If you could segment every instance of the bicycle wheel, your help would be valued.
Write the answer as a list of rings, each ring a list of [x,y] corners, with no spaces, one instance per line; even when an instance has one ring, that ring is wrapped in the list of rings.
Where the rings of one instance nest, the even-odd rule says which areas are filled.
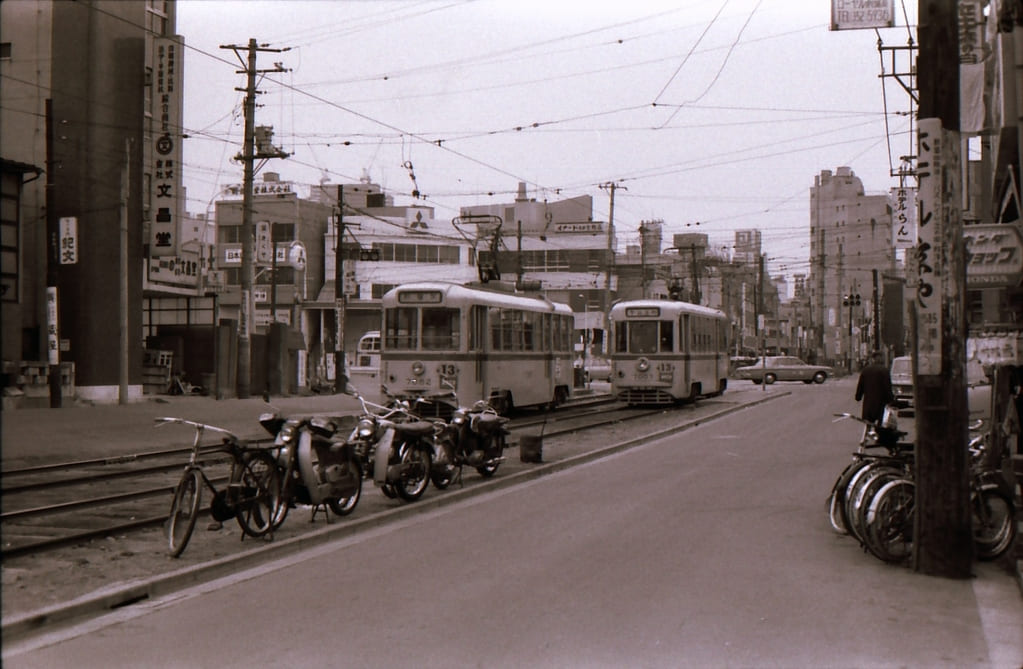
[[[904,478],[887,481],[874,495],[866,515],[868,540],[866,544],[871,553],[885,562],[896,563],[903,562],[912,555],[915,506],[915,485],[911,480]]]
[[[885,464],[876,463],[863,470],[863,475],[858,478],[851,491],[851,500],[847,505],[849,514],[850,532],[865,546],[869,540],[866,515],[871,501],[878,490],[888,481],[901,475],[901,471]]]
[[[270,455],[263,451],[251,451],[234,462],[233,467],[242,470],[232,474],[232,480],[238,482],[237,496],[235,500],[236,518],[244,533],[254,537],[263,536],[272,529],[275,512],[279,504],[281,487],[276,463]]]
[[[1013,503],[1004,493],[991,489],[974,494],[971,504],[972,527],[974,544],[978,559],[986,561],[995,560],[1006,552],[1013,543],[1017,530]]]
[[[859,470],[866,466],[867,462],[861,459],[856,459],[848,464],[836,480],[828,500],[829,521],[834,530],[841,534],[849,534],[843,511],[850,481]]]
[[[186,548],[195,526],[201,501],[203,483],[201,473],[198,468],[189,467],[184,473],[175,490],[168,519],[165,527],[168,541],[168,552],[171,557],[178,557]]]

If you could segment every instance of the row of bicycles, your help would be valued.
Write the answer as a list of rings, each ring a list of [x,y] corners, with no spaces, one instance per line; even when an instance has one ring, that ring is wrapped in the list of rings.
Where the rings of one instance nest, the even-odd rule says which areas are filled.
[[[912,555],[915,517],[914,444],[902,441],[906,434],[898,429],[895,408],[887,408],[883,419],[876,424],[848,413],[835,414],[837,420],[850,419],[864,423],[864,437],[852,460],[836,479],[827,503],[830,523],[836,532],[854,537],[867,551],[885,562],[902,563]],[[994,561],[1013,546],[1017,530],[1013,493],[999,470],[990,467],[987,456],[990,445],[990,433],[983,421],[971,426],[970,451],[970,496],[972,531],[976,558]]]
[[[300,415],[285,416],[275,409],[260,416],[258,421],[274,440],[270,447],[253,445],[221,427],[175,417],[156,418],[156,425],[178,424],[192,427],[194,434],[189,460],[174,491],[169,515],[165,525],[168,552],[173,558],[181,555],[187,546],[201,511],[204,488],[212,494],[209,511],[216,523],[236,519],[244,537],[271,538],[294,507],[311,506],[314,517],[319,510],[343,517],[353,512],[361,499],[363,480],[371,480],[385,496],[410,503],[420,498],[431,481],[439,490],[461,480],[463,467],[472,467],[483,477],[493,476],[505,455],[508,419],[499,415],[489,402],[481,400],[468,407],[460,406],[454,393],[434,401],[448,402],[447,419],[422,419],[417,402],[393,398],[387,405],[374,404],[355,392],[363,411],[357,416]],[[206,460],[226,457],[230,468],[223,488],[206,472]],[[211,432],[220,438],[218,444],[203,446],[204,437]],[[436,406],[429,409],[436,416]]]

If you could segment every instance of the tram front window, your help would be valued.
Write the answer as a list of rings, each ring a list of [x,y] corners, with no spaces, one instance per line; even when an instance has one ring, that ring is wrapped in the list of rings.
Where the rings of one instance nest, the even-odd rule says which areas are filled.
[[[415,350],[417,346],[418,334],[418,309],[407,307],[386,309],[385,320],[385,348],[392,350]]]
[[[671,352],[673,348],[673,323],[669,321],[629,321],[620,325],[616,332],[616,351],[645,355],[661,352]]]
[[[457,350],[459,346],[460,314],[459,309],[443,308],[423,308],[422,327],[423,331],[422,346],[423,350]]]

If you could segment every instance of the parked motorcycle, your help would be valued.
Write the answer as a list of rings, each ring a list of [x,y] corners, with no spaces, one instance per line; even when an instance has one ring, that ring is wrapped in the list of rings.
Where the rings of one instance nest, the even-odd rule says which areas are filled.
[[[346,442],[363,465],[367,477],[372,476],[374,482],[386,496],[412,502],[422,497],[429,483],[436,435],[444,429],[444,423],[421,420],[411,409],[409,403],[404,401],[392,401],[389,406],[378,405],[365,399],[355,390],[352,395],[360,400],[363,410],[354,429]]]
[[[277,410],[260,415],[259,422],[275,439],[274,445],[282,483],[280,502],[273,515],[273,529],[277,528],[284,522],[289,510],[297,504],[313,505],[313,516],[323,504],[339,517],[353,513],[361,497],[363,473],[362,464],[351,445],[347,443],[340,429],[340,418],[317,416],[294,416],[285,418]]]
[[[1001,557],[1015,542],[1018,529],[1013,491],[999,468],[988,461],[990,433],[985,423],[981,422],[971,426],[971,436],[969,447],[971,461],[970,474],[971,509],[972,528],[977,559],[988,561]]]
[[[472,466],[485,478],[492,477],[504,459],[503,452],[506,446],[506,438],[510,433],[505,427],[509,419],[500,415],[494,407],[485,400],[479,400],[468,408],[459,405],[457,396],[453,391],[450,396],[456,406],[447,425],[436,440],[431,480],[438,489],[444,489],[453,483],[461,481],[463,466]]]

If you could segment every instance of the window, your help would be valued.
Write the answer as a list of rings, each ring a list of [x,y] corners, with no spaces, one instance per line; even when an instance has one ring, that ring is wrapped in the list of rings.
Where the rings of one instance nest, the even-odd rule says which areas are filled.
[[[422,344],[423,350],[458,350],[460,346],[460,310],[451,308],[424,308],[422,316],[422,327],[423,331]]]
[[[674,329],[672,321],[629,321],[619,323],[615,330],[615,351],[621,353],[627,352],[644,355],[673,351]]]
[[[232,226],[226,225],[218,225],[218,237],[220,243],[241,243],[241,226],[237,225]]]
[[[415,350],[418,338],[418,309],[409,307],[386,309],[385,316],[385,348],[392,350]]]
[[[19,241],[18,218],[19,203],[17,179],[9,179],[5,178],[3,195],[0,201],[0,268],[2,275],[0,282],[0,299],[5,302],[17,302],[19,298]]]
[[[371,289],[371,293],[372,299],[380,299],[389,291],[396,287],[396,284],[379,284],[373,283]]]
[[[525,325],[524,318],[525,314],[520,310],[491,307],[489,314],[491,329],[492,350],[509,351],[524,351],[524,335]]]

